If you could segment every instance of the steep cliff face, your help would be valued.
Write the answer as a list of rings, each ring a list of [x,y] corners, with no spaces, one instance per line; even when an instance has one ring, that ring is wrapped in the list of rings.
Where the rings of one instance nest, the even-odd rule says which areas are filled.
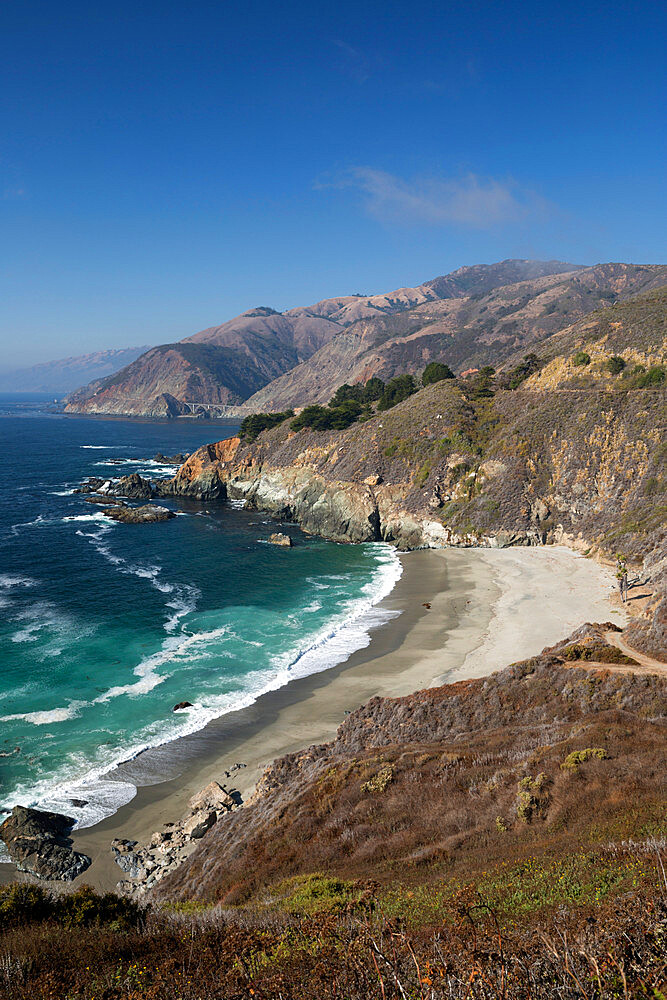
[[[652,533],[661,529],[664,518],[653,489],[663,481],[662,429],[665,419],[665,395],[660,389],[631,392],[594,391],[543,393],[528,389],[496,393],[492,399],[470,400],[459,383],[443,382],[425,389],[388,412],[339,432],[291,431],[288,421],[261,436],[250,446],[237,438],[196,451],[165,490],[195,497],[227,496],[245,499],[248,505],[298,520],[308,530],[333,538],[355,541],[383,538],[405,548],[446,544],[535,544],[567,537],[584,549],[593,545],[610,552],[621,546],[629,556],[639,557]]]

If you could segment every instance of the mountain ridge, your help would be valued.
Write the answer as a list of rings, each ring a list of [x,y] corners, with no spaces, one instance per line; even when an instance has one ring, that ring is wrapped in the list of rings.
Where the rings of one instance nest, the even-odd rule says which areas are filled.
[[[72,356],[0,373],[0,391],[9,392],[49,392],[55,395],[71,392],[78,387],[83,379],[91,381],[113,375],[119,368],[127,365],[150,349],[150,344],[136,347],[107,349],[83,355]]]
[[[191,412],[182,403],[187,400],[222,406],[240,405],[266,385],[309,360],[338,335],[360,322],[372,325],[438,302],[460,300],[472,294],[486,294],[488,289],[528,275],[531,281],[554,274],[575,273],[586,268],[556,261],[544,262],[509,260],[496,264],[467,266],[413,288],[405,287],[377,296],[342,296],[321,300],[309,306],[298,306],[281,313],[268,307],[256,307],[225,323],[208,328],[173,344],[164,364],[159,363],[160,352],[165,355],[165,344],[148,352],[141,364],[86,386],[70,394],[67,401],[68,412],[110,413],[151,416],[176,416]],[[214,363],[201,369],[184,355],[184,345],[190,343],[205,344],[219,353]]]

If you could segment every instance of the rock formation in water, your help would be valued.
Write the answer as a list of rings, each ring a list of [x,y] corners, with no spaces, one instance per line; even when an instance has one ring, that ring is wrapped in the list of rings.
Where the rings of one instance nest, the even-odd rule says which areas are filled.
[[[91,863],[90,858],[73,850],[69,833],[77,821],[61,814],[16,805],[11,814],[0,826],[0,838],[4,841],[11,858],[20,870],[31,873],[42,879],[60,881],[71,881],[87,869]]]

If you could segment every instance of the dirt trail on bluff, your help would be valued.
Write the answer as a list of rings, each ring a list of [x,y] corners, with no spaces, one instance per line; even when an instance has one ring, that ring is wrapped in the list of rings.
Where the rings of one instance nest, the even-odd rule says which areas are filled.
[[[637,650],[626,641],[621,634],[613,632],[606,632],[605,636],[608,642],[617,648],[626,655],[635,659],[642,669],[635,667],[623,668],[635,673],[645,673],[658,674],[663,676],[667,676],[667,664],[657,659],[651,657]]]

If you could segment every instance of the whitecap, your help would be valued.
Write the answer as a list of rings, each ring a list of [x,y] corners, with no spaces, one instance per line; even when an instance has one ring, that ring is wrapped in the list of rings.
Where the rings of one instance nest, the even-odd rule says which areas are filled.
[[[41,710],[23,713],[17,713],[0,717],[0,721],[4,722],[19,721],[24,721],[36,725],[43,725],[61,722],[77,717],[80,713],[81,708],[87,705],[87,702],[72,700],[68,706],[49,710]]]
[[[14,587],[30,587],[35,585],[38,582],[29,577],[15,574],[0,574],[0,589],[10,589]]]

